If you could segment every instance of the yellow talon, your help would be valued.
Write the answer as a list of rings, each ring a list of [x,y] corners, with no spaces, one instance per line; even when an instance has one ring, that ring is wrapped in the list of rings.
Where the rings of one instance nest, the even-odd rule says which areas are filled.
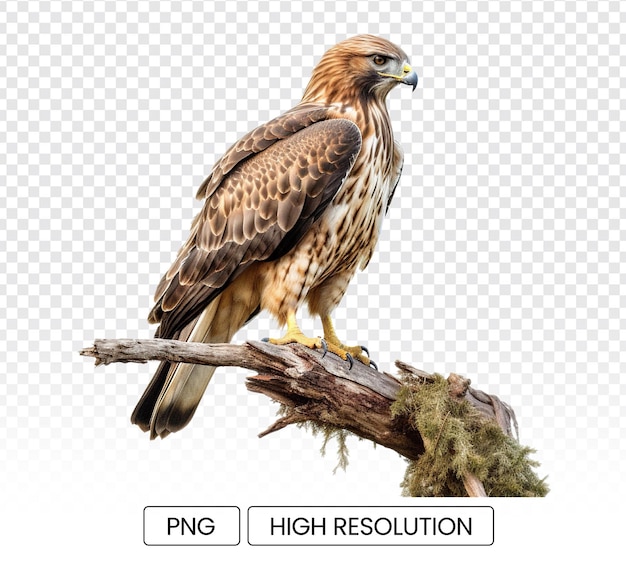
[[[331,319],[328,315],[321,317],[324,334],[324,339],[326,342],[328,350],[339,356],[344,360],[348,360],[348,354],[368,366],[370,365],[370,360],[361,346],[347,346],[342,343],[337,336]]]
[[[312,338],[304,335],[298,325],[294,313],[289,313],[287,319],[287,332],[282,338],[270,338],[268,341],[273,344],[279,345],[283,345],[291,343],[298,343],[306,346],[312,349],[323,349],[322,338]]]
[[[283,337],[279,338],[270,338],[267,341],[273,344],[282,345],[293,343],[298,343],[312,349],[323,349],[325,353],[329,351],[350,362],[352,367],[352,359],[356,359],[368,366],[370,365],[370,360],[361,346],[355,346],[351,347],[343,344],[336,335],[332,322],[329,316],[325,316],[321,318],[324,332],[324,338],[314,338],[305,336],[299,327],[296,320],[295,313],[292,312],[287,315],[287,331]]]

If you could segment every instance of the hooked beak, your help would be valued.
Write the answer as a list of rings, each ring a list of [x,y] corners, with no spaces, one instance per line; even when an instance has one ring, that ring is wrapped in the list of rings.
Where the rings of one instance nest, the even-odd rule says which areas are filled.
[[[385,73],[379,72],[378,74],[381,76],[392,78],[402,83],[412,86],[414,91],[416,87],[418,82],[418,78],[417,74],[407,62],[403,67],[403,71],[402,75],[396,75]]]
[[[402,83],[412,86],[414,91],[416,87],[418,82],[418,78],[417,74],[410,65],[406,64],[404,68],[405,73],[401,79]]]

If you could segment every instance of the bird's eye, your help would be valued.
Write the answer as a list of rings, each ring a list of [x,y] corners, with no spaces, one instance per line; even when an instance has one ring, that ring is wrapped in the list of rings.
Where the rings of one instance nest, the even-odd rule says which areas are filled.
[[[382,66],[383,65],[387,62],[387,58],[383,56],[379,55],[375,55],[373,58],[373,62],[378,66]]]

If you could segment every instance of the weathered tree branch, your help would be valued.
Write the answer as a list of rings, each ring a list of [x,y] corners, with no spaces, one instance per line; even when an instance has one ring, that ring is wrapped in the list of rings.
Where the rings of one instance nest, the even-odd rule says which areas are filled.
[[[118,362],[144,362],[151,360],[182,362],[219,366],[236,366],[255,371],[257,375],[247,377],[246,384],[248,390],[263,394],[280,403],[287,409],[287,413],[259,436],[267,435],[294,423],[311,421],[347,430],[359,436],[389,448],[412,460],[416,460],[424,451],[423,439],[405,417],[392,417],[390,408],[402,385],[395,377],[355,362],[351,370],[348,363],[331,354],[326,355],[299,345],[278,346],[263,342],[247,342],[241,345],[192,343],[161,339],[140,340],[126,339],[95,340],[93,347],[80,351],[81,355],[95,357],[97,365]],[[513,410],[496,397],[471,388],[470,381],[452,373],[448,378],[451,397],[458,399],[465,399],[488,418],[495,420],[508,435],[512,434],[511,423],[516,425]],[[476,496],[486,495],[480,480],[469,476],[464,482],[468,494]],[[396,362],[399,369],[425,381],[432,381],[434,376],[401,362]]]

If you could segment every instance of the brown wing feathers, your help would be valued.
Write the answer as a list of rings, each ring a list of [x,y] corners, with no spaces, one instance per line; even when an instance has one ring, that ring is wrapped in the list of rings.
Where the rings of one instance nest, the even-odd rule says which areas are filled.
[[[157,289],[157,302],[150,316],[150,321],[162,323],[157,333],[161,337],[170,337],[190,322],[231,282],[253,262],[275,259],[287,253],[304,234],[333,198],[350,170],[361,146],[361,134],[355,124],[345,119],[326,120],[314,122],[316,110],[308,110],[295,120],[286,115],[282,124],[275,121],[243,138],[247,155],[222,176],[216,188],[210,193],[211,177],[201,188],[208,197],[200,214],[193,224],[191,236]],[[243,153],[229,152],[217,166],[218,172],[233,164],[233,158],[242,157]],[[289,131],[304,122],[310,123],[293,134]],[[268,147],[256,154],[250,151],[263,145]],[[263,138],[254,139],[257,131]],[[288,138],[278,139],[286,133]],[[237,151],[237,145],[230,150]]]
[[[237,165],[246,158],[264,150],[277,141],[285,138],[315,123],[327,119],[328,109],[317,104],[302,104],[251,131],[230,147],[213,168],[211,173],[199,188],[196,197],[202,199],[211,196],[219,186],[223,178]]]

